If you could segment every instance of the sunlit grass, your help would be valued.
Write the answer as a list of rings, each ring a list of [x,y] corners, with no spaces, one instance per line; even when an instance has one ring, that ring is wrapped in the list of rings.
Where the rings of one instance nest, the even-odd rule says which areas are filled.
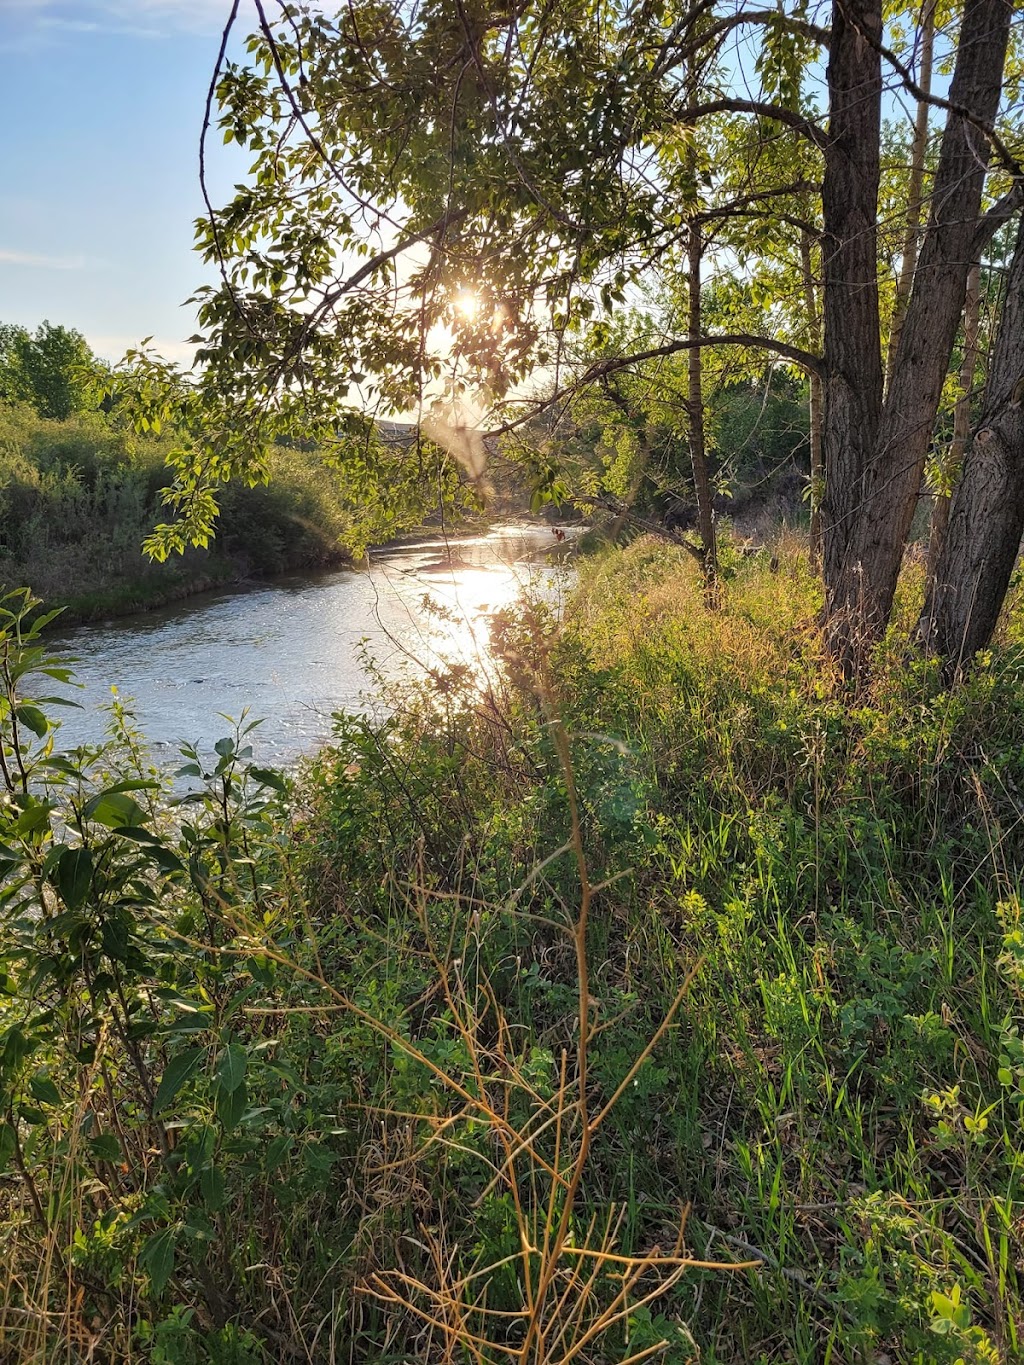
[[[215,772],[179,852],[204,875],[170,878],[138,922],[162,942],[159,982],[211,1017],[191,1030],[142,969],[137,981],[161,1027],[139,1036],[155,1084],[179,1050],[201,1045],[204,1059],[156,1125],[130,1052],[109,1032],[110,1093],[80,1052],[78,1003],[6,1103],[28,1106],[20,1128],[30,1183],[14,1163],[3,1176],[5,1250],[12,1268],[0,1314],[26,1360],[43,1361],[85,1329],[95,1358],[263,1365],[292,1343],[300,1359],[598,1365],[645,1359],[682,1362],[997,1362],[1020,1356],[1024,965],[1019,794],[1024,698],[1016,649],[999,643],[961,691],[945,690],[935,664],[886,644],[870,688],[853,692],[825,664],[817,628],[820,592],[795,542],[731,567],[720,610],[710,611],[689,557],[645,540],[586,566],[585,587],[560,632],[540,606],[498,618],[493,647],[502,666],[482,695],[475,679],[409,693],[381,724],[350,716],[292,797],[226,745],[217,760],[243,784],[226,795]],[[86,1113],[106,1132],[123,1125],[123,1170],[96,1160]],[[10,1010],[35,1009],[38,988],[14,974]],[[246,1111],[232,1110],[240,1051],[245,1051]],[[159,1256],[170,1228],[178,1253],[164,1280]],[[160,1131],[171,1133],[182,1163],[161,1156]],[[67,1101],[51,1111],[41,1066]],[[7,926],[12,945],[32,928]]]

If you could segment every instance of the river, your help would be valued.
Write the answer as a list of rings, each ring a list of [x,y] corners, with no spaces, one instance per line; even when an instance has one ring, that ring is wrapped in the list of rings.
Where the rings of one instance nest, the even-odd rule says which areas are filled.
[[[60,749],[100,741],[108,724],[112,686],[131,707],[157,762],[172,761],[182,740],[207,748],[231,729],[222,716],[240,717],[245,710],[263,722],[252,738],[259,762],[287,766],[330,736],[333,711],[366,711],[380,704],[367,659],[387,678],[418,673],[446,658],[486,671],[490,615],[514,602],[526,588],[559,605],[571,575],[561,560],[570,541],[559,542],[549,526],[511,523],[477,534],[418,540],[372,553],[367,568],[287,577],[194,597],[159,610],[69,630],[49,640],[52,651],[75,656],[78,710],[61,709]]]

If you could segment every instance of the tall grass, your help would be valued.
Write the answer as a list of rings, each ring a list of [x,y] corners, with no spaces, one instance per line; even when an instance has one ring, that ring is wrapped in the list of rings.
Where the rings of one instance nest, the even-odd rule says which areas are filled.
[[[69,605],[71,618],[110,614],[156,603],[222,582],[336,563],[347,555],[346,545],[360,537],[352,507],[347,507],[324,460],[313,452],[280,449],[271,460],[274,479],[270,486],[232,486],[224,493],[218,540],[210,551],[192,550],[168,563],[158,565],[143,558],[142,543],[161,514],[161,490],[170,477],[163,463],[173,444],[172,438],[138,438],[102,413],[78,414],[64,421],[42,420],[27,408],[1,404],[0,409],[0,584],[27,583],[47,601]]]
[[[848,693],[825,665],[816,628],[817,588],[795,548],[740,568],[712,613],[689,564],[671,550],[642,542],[593,564],[568,624],[557,632],[539,607],[501,618],[494,631],[501,676],[482,695],[463,667],[402,698],[382,723],[349,716],[295,785],[256,764],[244,725],[208,755],[185,753],[186,801],[173,807],[121,711],[108,748],[55,760],[38,692],[61,682],[44,656],[8,684],[4,729],[9,798],[0,818],[6,988],[0,1023],[4,1261],[11,1269],[0,1320],[17,1358],[191,1361],[711,1362],[1010,1361],[1020,1355],[1024,952],[1019,908],[1024,704],[1014,626],[963,690],[946,692],[933,665],[883,648],[870,692]],[[32,648],[10,607],[5,659]]]

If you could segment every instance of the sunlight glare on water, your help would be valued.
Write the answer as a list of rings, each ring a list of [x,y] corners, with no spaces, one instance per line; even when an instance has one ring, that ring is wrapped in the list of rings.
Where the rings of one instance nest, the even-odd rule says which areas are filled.
[[[562,549],[547,525],[509,525],[474,536],[417,541],[373,554],[369,568],[290,577],[241,590],[205,595],[147,614],[78,628],[50,641],[53,650],[76,655],[80,710],[61,712],[60,748],[101,739],[108,720],[112,686],[132,707],[157,761],[173,761],[181,741],[197,742],[206,750],[229,729],[221,714],[239,717],[244,709],[263,722],[253,739],[259,761],[286,764],[330,736],[332,711],[366,711],[381,705],[363,663],[366,654],[385,678],[421,673],[447,662],[463,664],[487,676],[490,617],[529,589],[559,607],[571,571],[549,559],[548,552]],[[424,610],[425,596],[435,609]]]

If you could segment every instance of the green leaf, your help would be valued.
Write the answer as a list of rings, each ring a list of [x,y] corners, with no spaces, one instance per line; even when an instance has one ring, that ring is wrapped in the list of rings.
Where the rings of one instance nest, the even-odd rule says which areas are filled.
[[[124,827],[136,827],[144,824],[148,817],[143,808],[126,793],[115,791],[105,791],[90,799],[83,808],[82,814],[84,819],[91,820],[112,829]]]
[[[58,1107],[61,1103],[61,1097],[53,1081],[46,1074],[39,1073],[30,1079],[30,1089],[33,1096],[39,1102]]]
[[[221,1053],[216,1074],[221,1088],[224,1092],[231,1093],[238,1089],[245,1077],[247,1062],[247,1053],[240,1044],[233,1042]]]
[[[36,832],[48,825],[51,808],[48,803],[31,800],[19,816],[15,825],[15,831],[19,836]]]
[[[9,1122],[4,1121],[0,1123],[0,1172],[5,1171],[14,1155],[16,1148],[16,1137],[15,1130]]]
[[[274,1171],[286,1160],[289,1153],[294,1144],[294,1138],[289,1134],[283,1134],[272,1140],[267,1149],[264,1160],[265,1169],[268,1173]]]
[[[50,726],[48,719],[38,707],[26,703],[19,705],[16,709],[15,714],[18,721],[40,738],[44,738]]]
[[[263,786],[267,786],[283,794],[287,792],[287,783],[282,774],[274,770],[254,767],[250,767],[248,771],[250,776]]]
[[[203,1169],[200,1175],[200,1186],[204,1202],[211,1212],[216,1212],[223,1207],[225,1200],[225,1179],[222,1171],[217,1167],[211,1165]]]
[[[246,1087],[243,1080],[234,1090],[228,1091],[222,1088],[218,1092],[216,1102],[216,1113],[222,1124],[225,1131],[229,1133],[236,1127],[245,1110],[247,1102]]]
[[[84,904],[89,894],[92,879],[93,865],[92,855],[88,849],[80,847],[63,849],[55,870],[55,883],[62,898],[70,910],[77,910]]]
[[[112,1162],[120,1162],[122,1158],[122,1151],[120,1142],[114,1133],[105,1133],[97,1136],[89,1141],[88,1145],[90,1153],[97,1159]]]
[[[196,1046],[178,1054],[169,1062],[158,1087],[154,1101],[154,1112],[160,1112],[170,1104],[181,1087],[197,1070],[207,1051],[206,1047]]]
[[[139,1261],[148,1275],[153,1295],[160,1295],[168,1281],[173,1270],[175,1250],[173,1229],[167,1228],[150,1236],[143,1245],[139,1254]]]

